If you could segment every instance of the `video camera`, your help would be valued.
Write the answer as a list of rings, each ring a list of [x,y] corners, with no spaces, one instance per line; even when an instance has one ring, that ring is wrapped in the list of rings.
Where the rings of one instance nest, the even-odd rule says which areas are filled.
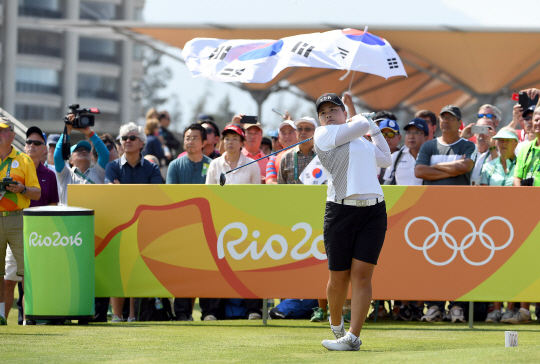
[[[72,104],[67,106],[70,110],[67,115],[74,114],[75,118],[70,122],[67,116],[64,118],[64,122],[69,125],[72,125],[76,129],[91,127],[95,125],[95,119],[94,114],[98,114],[100,113],[99,109],[95,108],[85,109],[79,109],[79,104]]]

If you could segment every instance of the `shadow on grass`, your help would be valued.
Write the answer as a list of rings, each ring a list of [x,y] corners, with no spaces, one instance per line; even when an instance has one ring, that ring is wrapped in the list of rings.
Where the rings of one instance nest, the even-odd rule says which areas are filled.
[[[244,328],[253,328],[258,329],[264,327],[268,330],[289,328],[293,329],[324,330],[328,330],[329,327],[327,323],[311,323],[307,320],[269,320],[267,325],[246,320],[222,320],[218,321],[180,321],[146,322],[118,323],[113,324],[109,322],[92,323],[89,325],[78,325],[74,323],[67,323],[63,326],[76,327],[122,328],[120,329],[143,327],[219,327]],[[436,323],[404,322],[386,321],[388,322],[366,322],[362,330],[375,331],[432,331],[461,332],[500,332],[517,329],[526,332],[540,332],[540,326],[532,324],[528,324],[515,326],[510,326],[506,324],[493,324],[481,322],[475,322],[475,328],[468,328],[468,323]],[[12,334],[15,335],[26,335],[24,334]]]
[[[37,333],[0,333],[0,337],[3,336],[63,336],[63,334],[55,334]]]

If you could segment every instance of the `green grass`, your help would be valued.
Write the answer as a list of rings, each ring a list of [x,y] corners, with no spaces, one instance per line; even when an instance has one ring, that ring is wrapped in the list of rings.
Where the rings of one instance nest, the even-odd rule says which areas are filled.
[[[374,323],[366,323],[361,335],[363,342],[360,352],[329,352],[321,346],[321,341],[332,337],[327,323],[311,323],[307,320],[270,320],[265,328],[261,322],[243,320],[208,322],[195,321],[191,322],[135,323],[50,326],[18,326],[16,322],[16,310],[9,316],[9,326],[0,326],[0,363],[83,362],[185,362],[190,359],[198,362],[301,363],[348,363],[365,360],[370,363],[406,362],[423,363],[455,363],[540,362],[540,325],[533,323],[525,325],[514,325],[475,323],[475,329],[469,329],[467,324],[435,323],[416,323],[385,321]],[[519,348],[504,348],[504,330],[519,331]]]

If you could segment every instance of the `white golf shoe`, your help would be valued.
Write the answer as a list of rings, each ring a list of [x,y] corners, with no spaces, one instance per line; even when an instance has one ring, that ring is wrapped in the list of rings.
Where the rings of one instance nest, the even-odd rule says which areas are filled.
[[[322,344],[326,349],[334,351],[358,351],[362,343],[360,339],[353,340],[352,334],[348,333],[342,337],[335,340],[322,340]]]
[[[344,320],[342,315],[341,320],[341,325],[336,327],[331,325],[330,316],[328,316],[328,321],[330,322],[330,326],[333,333],[336,339],[338,339],[342,337],[346,334],[344,326]]]

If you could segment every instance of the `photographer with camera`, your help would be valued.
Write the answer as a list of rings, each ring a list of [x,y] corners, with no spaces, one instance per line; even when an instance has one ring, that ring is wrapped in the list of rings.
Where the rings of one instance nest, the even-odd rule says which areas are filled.
[[[65,124],[65,134],[62,134],[58,141],[54,155],[55,169],[57,176],[60,205],[67,205],[67,186],[70,184],[103,184],[105,176],[105,168],[109,160],[109,151],[103,142],[90,127],[94,125],[94,119],[93,115],[89,115],[87,109],[78,110],[79,105],[69,105],[70,112],[64,120]],[[90,143],[84,140],[71,147],[68,153],[70,135],[73,129],[78,130],[91,140],[98,154],[98,163],[93,167],[91,167],[91,147]],[[95,109],[90,109],[90,113],[100,113]],[[65,160],[69,160],[71,168],[66,165]]]
[[[38,180],[34,163],[30,157],[24,153],[18,151],[12,146],[15,136],[14,125],[8,118],[0,117],[0,177],[2,181],[0,185],[0,262],[2,262],[0,270],[0,325],[8,325],[5,317],[4,284],[5,267],[4,265],[6,252],[8,244],[12,251],[17,264],[17,276],[24,277],[24,256],[23,221],[22,210],[30,206],[30,200],[39,200],[41,196],[41,188]]]
[[[514,186],[540,186],[540,108],[536,108],[532,117],[533,122],[532,131],[536,134],[536,139],[523,145],[518,154],[514,175]]]

